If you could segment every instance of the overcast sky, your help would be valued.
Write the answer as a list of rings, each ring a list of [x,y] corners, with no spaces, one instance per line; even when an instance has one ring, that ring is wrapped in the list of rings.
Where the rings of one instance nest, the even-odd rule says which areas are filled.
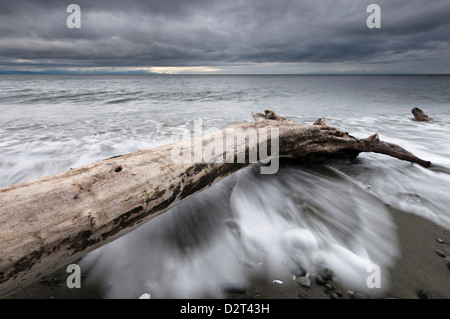
[[[450,73],[450,0],[445,0],[220,0],[156,0],[140,1],[96,0],[87,1],[75,0],[0,0],[0,71],[85,72],[213,73]],[[370,14],[365,10],[373,2],[381,7],[381,28],[368,29],[366,22]],[[81,28],[67,28],[66,21],[70,14],[65,11],[72,2],[81,7]]]

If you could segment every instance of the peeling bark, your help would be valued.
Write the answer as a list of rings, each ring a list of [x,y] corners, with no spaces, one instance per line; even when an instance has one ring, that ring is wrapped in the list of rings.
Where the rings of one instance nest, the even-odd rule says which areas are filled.
[[[33,181],[0,188],[0,296],[4,296],[35,281],[56,269],[78,259],[89,252],[118,238],[133,230],[141,224],[168,210],[182,201],[244,167],[253,164],[246,155],[244,163],[237,163],[240,152],[248,155],[250,149],[259,147],[245,134],[250,129],[279,129],[279,156],[293,158],[300,161],[314,161],[325,158],[357,157],[360,152],[372,152],[381,153],[427,167],[432,164],[415,156],[397,145],[380,141],[377,133],[365,139],[357,139],[347,133],[326,125],[324,119],[320,119],[313,125],[302,125],[284,118],[269,110],[264,113],[252,113],[255,122],[232,125],[220,131],[224,137],[226,129],[236,129],[247,144],[234,146],[234,163],[226,163],[226,152],[216,152],[210,161],[198,163],[172,161],[173,150],[188,150],[199,142],[203,150],[212,149],[219,140],[212,134],[108,159],[83,167]],[[258,133],[258,142],[271,145],[273,137]]]

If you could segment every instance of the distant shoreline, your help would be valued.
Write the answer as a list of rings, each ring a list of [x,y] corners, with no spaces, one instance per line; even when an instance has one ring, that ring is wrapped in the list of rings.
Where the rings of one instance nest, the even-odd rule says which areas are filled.
[[[245,74],[235,73],[237,74],[229,73],[224,74],[218,73],[176,73],[172,74],[164,73],[132,72],[101,72],[97,73],[93,72],[69,72],[65,71],[57,72],[43,72],[21,71],[0,71],[0,75],[67,75],[71,76],[74,75],[86,75],[101,76],[105,75],[110,76],[124,75],[151,76],[320,76],[391,76],[444,76],[442,77],[450,76],[450,73],[446,73],[442,74],[438,73],[425,73],[421,74],[417,73],[391,73],[393,74],[385,73],[374,74],[360,73],[313,73],[307,74],[285,73],[287,74],[279,73],[253,73]]]

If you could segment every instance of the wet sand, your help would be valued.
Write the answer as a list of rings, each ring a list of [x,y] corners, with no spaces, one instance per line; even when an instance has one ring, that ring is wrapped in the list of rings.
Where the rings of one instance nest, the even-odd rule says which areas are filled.
[[[450,230],[446,232],[447,228],[436,224],[415,215],[391,208],[392,217],[397,226],[400,250],[394,267],[389,270],[390,283],[388,289],[381,293],[375,288],[367,297],[371,299],[391,298],[400,299],[419,299],[419,291],[425,290],[426,294],[420,295],[429,299],[450,299],[450,270],[447,265],[450,260]],[[284,268],[277,273],[270,273],[262,265],[248,270],[252,280],[247,284],[245,293],[225,293],[221,292],[209,298],[241,298],[284,299],[333,299],[328,288],[324,285],[317,284],[315,280],[316,274],[310,274],[311,288],[306,288],[298,285],[290,271],[294,266],[291,262],[287,261]],[[67,273],[64,267],[4,299],[95,299],[102,298],[101,292],[89,285],[85,285],[82,278],[82,289],[69,289],[66,284]],[[352,299],[353,288],[344,286],[331,280],[327,283],[335,288],[340,295],[340,299]],[[447,257],[441,257],[436,252],[436,248],[445,253]],[[152,299],[158,299],[157,294],[152,294]],[[436,240],[441,239],[447,243],[441,243]],[[186,298],[196,298],[196,296],[186,296]],[[273,283],[274,279],[279,280],[278,283]]]

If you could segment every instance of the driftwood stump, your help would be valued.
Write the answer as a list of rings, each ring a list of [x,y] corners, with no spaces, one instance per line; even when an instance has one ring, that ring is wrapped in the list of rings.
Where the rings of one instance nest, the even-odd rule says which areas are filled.
[[[417,108],[413,108],[411,112],[412,112],[415,118],[415,120],[420,121],[432,121],[433,119],[428,117],[421,109]]]
[[[325,158],[357,157],[360,152],[373,152],[385,154],[427,167],[432,164],[415,156],[399,146],[380,141],[377,133],[365,139],[357,139],[340,130],[326,125],[324,119],[320,119],[313,125],[302,125],[284,118],[271,111],[254,114],[255,122],[232,125],[220,131],[226,137],[225,130],[235,130],[238,143],[234,144],[232,163],[225,162],[225,152],[216,152],[210,161],[197,163],[189,162],[175,162],[171,160],[174,150],[190,150],[192,145],[200,145],[202,150],[213,150],[221,140],[216,133],[104,160],[85,167],[78,168],[37,180],[0,188],[0,296],[4,296],[37,280],[53,271],[78,259],[89,252],[116,239],[133,230],[141,224],[168,210],[189,197],[207,188],[227,176],[253,163],[249,159],[249,152],[263,142],[272,147],[272,135],[259,133],[265,130],[278,130],[279,152],[276,156],[293,158],[303,161],[313,161]],[[249,137],[250,130],[258,132],[257,140]],[[237,160],[241,154],[247,155],[241,164]]]

